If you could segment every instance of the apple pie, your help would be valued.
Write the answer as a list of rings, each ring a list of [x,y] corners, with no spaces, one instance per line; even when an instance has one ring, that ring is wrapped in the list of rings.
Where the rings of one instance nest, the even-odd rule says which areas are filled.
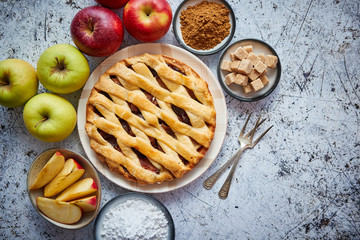
[[[194,168],[207,152],[213,138],[216,124],[216,114],[212,97],[207,84],[195,71],[184,63],[168,56],[144,54],[139,56],[131,57],[118,62],[111,67],[101,76],[92,89],[86,107],[86,123],[85,127],[90,139],[91,147],[102,161],[113,171],[122,175],[126,178],[141,184],[148,184],[159,183],[179,178]]]

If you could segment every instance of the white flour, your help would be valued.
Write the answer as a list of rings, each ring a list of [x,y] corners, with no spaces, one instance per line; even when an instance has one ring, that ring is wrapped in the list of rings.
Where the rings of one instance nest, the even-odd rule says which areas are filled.
[[[102,238],[108,240],[134,240],[138,239],[145,240],[154,240],[167,239],[168,231],[168,222],[163,212],[153,205],[142,200],[132,199],[118,204],[105,214],[103,224],[103,231],[101,234]]]

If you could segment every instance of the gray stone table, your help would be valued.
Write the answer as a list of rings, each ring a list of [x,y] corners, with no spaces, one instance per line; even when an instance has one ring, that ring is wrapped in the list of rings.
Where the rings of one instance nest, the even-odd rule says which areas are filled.
[[[211,167],[198,179],[185,187],[170,192],[151,195],[164,203],[172,214],[176,228],[176,239],[360,239],[360,88],[359,84],[360,74],[360,25],[359,0],[275,0],[271,1],[253,0],[228,0],[236,15],[236,32],[232,42],[245,38],[256,38],[264,40],[275,48],[281,60],[283,69],[280,84],[271,95],[260,101],[249,103],[241,102],[225,94],[228,111],[228,123],[226,137],[221,151]],[[93,223],[82,229],[74,231],[58,228],[43,219],[32,207],[26,192],[26,178],[29,167],[35,157],[44,150],[54,147],[65,148],[84,154],[76,129],[66,140],[56,143],[47,143],[34,139],[25,129],[22,118],[22,108],[10,109],[0,106],[0,239],[91,239]],[[73,43],[69,33],[69,25],[74,15],[81,9],[96,4],[91,0],[30,0],[26,1],[0,0],[0,60],[11,58],[20,58],[36,66],[39,55],[47,48],[58,43]],[[228,199],[220,200],[217,195],[220,183],[210,191],[203,188],[202,182],[229,158],[238,148],[237,136],[240,126],[249,112],[262,113],[268,120],[267,125],[274,124],[274,128],[253,150],[245,152],[237,169]],[[128,191],[112,183],[100,174],[102,187],[102,206],[112,198]],[[219,55],[199,57],[215,74]],[[159,42],[179,46],[171,29]],[[65,96],[76,108],[81,91]],[[95,69],[104,58],[88,57],[91,69]],[[139,42],[126,34],[122,48]],[[174,12],[181,0],[171,0],[170,3]],[[47,91],[40,85],[39,92]],[[121,10],[116,12],[121,16]]]

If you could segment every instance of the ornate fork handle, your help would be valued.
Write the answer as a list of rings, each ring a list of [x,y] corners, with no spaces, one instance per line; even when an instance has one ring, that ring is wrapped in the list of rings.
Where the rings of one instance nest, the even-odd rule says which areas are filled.
[[[218,194],[219,198],[224,199],[226,199],[228,195],[231,183],[235,170],[236,167],[239,161],[240,157],[240,154],[238,158],[236,158],[235,162],[232,167],[229,174],[220,190],[219,190]],[[242,150],[242,153],[246,148],[247,150],[247,146],[246,146],[240,150]]]
[[[209,189],[207,190],[211,189],[216,182],[224,171],[235,159],[239,159],[242,153],[245,149],[244,148],[240,148],[231,158],[229,161],[228,161],[220,168],[213,174],[207,179],[205,180],[203,184],[204,188]]]

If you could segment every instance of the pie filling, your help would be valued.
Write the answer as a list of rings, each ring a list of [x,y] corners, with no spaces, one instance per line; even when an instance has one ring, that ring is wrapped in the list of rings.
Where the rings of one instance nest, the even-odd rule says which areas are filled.
[[[108,166],[111,170],[119,173],[129,180],[144,184],[159,183],[179,178],[196,166],[206,153],[214,135],[216,115],[212,97],[205,82],[187,65],[175,59],[166,56],[145,54],[140,56],[129,58],[119,62],[106,71],[95,85],[88,100],[86,130],[90,138],[91,147]]]

